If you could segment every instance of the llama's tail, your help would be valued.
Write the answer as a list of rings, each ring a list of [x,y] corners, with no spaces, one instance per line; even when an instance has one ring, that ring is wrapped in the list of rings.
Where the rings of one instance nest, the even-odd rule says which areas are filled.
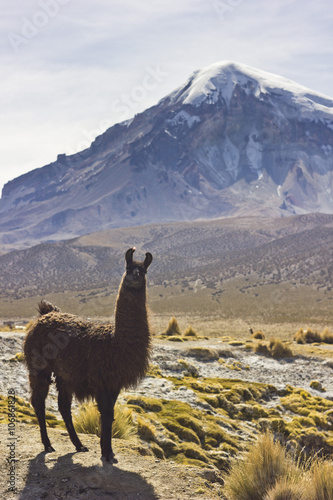
[[[43,299],[38,305],[38,311],[40,315],[45,315],[51,312],[59,312],[60,310],[58,307],[53,305],[49,302]]]

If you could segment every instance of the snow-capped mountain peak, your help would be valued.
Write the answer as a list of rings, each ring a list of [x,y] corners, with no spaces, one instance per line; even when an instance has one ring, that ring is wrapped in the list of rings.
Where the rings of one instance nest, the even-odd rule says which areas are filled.
[[[277,216],[316,212],[333,213],[333,100],[285,78],[240,64],[226,61],[217,63],[195,72],[186,83],[164,98],[155,106],[121,124],[114,125],[92,143],[91,147],[73,156],[59,155],[55,162],[16,178],[5,185],[0,202],[0,245],[24,245],[45,240],[64,239],[104,228],[130,226],[155,222],[249,215],[268,215]]]
[[[247,95],[252,95],[258,98],[267,94],[278,95],[291,105],[297,105],[302,107],[304,111],[312,112],[317,110],[321,112],[325,112],[333,118],[333,100],[325,95],[315,92],[293,81],[278,75],[264,71],[256,69],[246,65],[229,61],[223,61],[208,66],[194,73],[183,86],[172,93],[171,98],[176,102],[180,101],[184,104],[190,104],[194,106],[199,106],[204,102],[208,104],[215,104],[220,97],[224,99],[227,105],[229,105],[237,84],[245,91]]]

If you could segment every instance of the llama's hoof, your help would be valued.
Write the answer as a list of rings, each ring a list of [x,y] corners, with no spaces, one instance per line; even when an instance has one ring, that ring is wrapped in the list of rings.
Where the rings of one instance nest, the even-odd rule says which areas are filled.
[[[86,446],[82,446],[75,449],[77,449],[77,452],[87,452],[89,451],[87,447]]]
[[[45,447],[45,453],[50,453],[55,451],[55,449],[51,446],[47,447]]]
[[[102,461],[109,462],[107,463],[113,464],[117,464],[118,462],[118,461],[113,454],[109,457],[106,457],[102,456]]]

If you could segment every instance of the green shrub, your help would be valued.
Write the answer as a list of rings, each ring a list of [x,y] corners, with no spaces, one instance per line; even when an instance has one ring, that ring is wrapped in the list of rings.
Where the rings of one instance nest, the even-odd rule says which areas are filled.
[[[127,399],[127,404],[132,405],[138,406],[142,408],[147,411],[158,412],[159,412],[163,409],[163,405],[162,404],[158,399],[142,396],[129,396]]]
[[[310,387],[318,391],[322,392],[326,392],[326,390],[319,381],[318,381],[315,380],[310,382]]]
[[[138,434],[140,438],[146,441],[154,441],[156,436],[156,430],[154,426],[149,422],[145,420],[138,416],[137,423]]]

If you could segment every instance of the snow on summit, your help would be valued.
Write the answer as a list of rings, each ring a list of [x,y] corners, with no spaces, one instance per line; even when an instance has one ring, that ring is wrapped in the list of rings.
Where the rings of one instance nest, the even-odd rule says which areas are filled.
[[[333,99],[324,95],[315,92],[293,81],[278,75],[253,68],[249,66],[229,61],[222,61],[206,67],[193,73],[185,85],[173,92],[170,97],[175,101],[180,101],[184,104],[190,104],[198,107],[203,101],[209,104],[214,104],[218,101],[220,94],[225,100],[228,106],[234,91],[236,84],[240,85],[248,95],[252,94],[258,98],[265,94],[274,94],[290,104],[296,104],[302,107],[304,113],[311,112],[313,119],[313,112],[316,111],[327,114],[329,118],[333,118]]]

